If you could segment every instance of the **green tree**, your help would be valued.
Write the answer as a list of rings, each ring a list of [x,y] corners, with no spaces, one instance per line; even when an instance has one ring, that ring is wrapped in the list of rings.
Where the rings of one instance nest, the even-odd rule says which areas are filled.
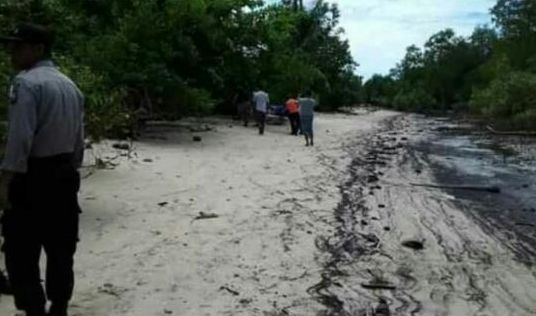
[[[57,0],[7,0],[0,3],[0,31],[6,31],[22,20],[38,22],[52,27],[57,31],[58,43],[55,57],[61,66],[71,72],[91,101],[88,110],[93,111],[91,124],[90,133],[109,134],[123,129],[126,122],[112,118],[132,118],[132,114],[142,109],[153,117],[177,118],[186,115],[211,113],[215,110],[230,113],[234,110],[235,95],[252,91],[256,86],[264,85],[276,101],[281,102],[288,93],[296,94],[306,89],[313,89],[325,109],[356,103],[360,99],[361,80],[355,73],[356,64],[351,56],[348,43],[341,36],[343,32],[339,25],[340,12],[337,6],[320,0],[307,10],[301,1],[288,1],[267,6],[260,0],[103,0],[79,1]],[[0,84],[5,86],[9,80],[8,66],[3,61],[0,65]],[[106,124],[107,128],[98,128],[97,124]]]

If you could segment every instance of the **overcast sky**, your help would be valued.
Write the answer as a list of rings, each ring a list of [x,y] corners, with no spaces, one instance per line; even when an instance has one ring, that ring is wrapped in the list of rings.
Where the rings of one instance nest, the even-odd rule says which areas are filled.
[[[357,72],[366,78],[375,73],[386,74],[404,56],[406,47],[412,44],[422,46],[430,36],[439,31],[449,27],[455,30],[458,35],[470,35],[476,25],[491,24],[489,10],[497,0],[330,0],[338,4],[341,10],[341,23],[350,42],[353,56],[360,65]],[[305,0],[310,3],[315,0]]]

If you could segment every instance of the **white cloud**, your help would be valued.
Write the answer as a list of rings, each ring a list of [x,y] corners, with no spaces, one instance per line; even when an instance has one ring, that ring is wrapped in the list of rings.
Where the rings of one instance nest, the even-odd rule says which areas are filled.
[[[386,74],[392,68],[403,58],[406,48],[413,44],[422,46],[431,35],[447,28],[452,28],[457,34],[466,36],[471,34],[475,26],[490,23],[489,9],[495,4],[497,0],[325,0],[328,2],[337,3],[341,11],[341,25],[346,31],[346,36],[350,43],[353,56],[360,65],[357,72],[367,78],[376,73]],[[308,4],[312,4],[316,0],[304,0]],[[279,0],[266,0],[267,3],[275,3]]]
[[[346,35],[350,42],[353,56],[359,64],[358,73],[368,78],[375,73],[387,73],[404,56],[406,47],[413,44],[420,46],[434,33],[449,27],[455,30],[458,35],[469,35],[476,25],[490,23],[489,9],[494,5],[495,0],[331,0],[339,5],[341,12],[341,25],[346,29]]]

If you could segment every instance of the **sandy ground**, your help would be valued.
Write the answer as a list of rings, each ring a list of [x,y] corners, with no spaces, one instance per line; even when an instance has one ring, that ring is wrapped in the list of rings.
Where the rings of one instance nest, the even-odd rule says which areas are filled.
[[[380,111],[360,115],[320,115],[316,121],[317,147],[306,149],[301,138],[289,136],[287,126],[269,126],[265,137],[258,136],[253,128],[244,128],[220,119],[212,119],[213,131],[195,133],[173,126],[152,128],[142,141],[135,143],[130,159],[104,145],[95,148],[92,154],[119,163],[114,169],[97,171],[84,180],[81,199],[84,211],[81,221],[81,240],[76,259],[77,285],[70,312],[75,316],[232,315],[383,315],[378,303],[385,300],[392,315],[536,315],[536,271],[530,264],[518,262],[505,243],[481,228],[443,191],[407,186],[412,181],[434,183],[425,162],[404,153],[404,141],[423,137],[412,127],[410,118],[390,112]],[[0,316],[14,314],[10,297],[1,296]],[[423,241],[425,246],[420,252],[405,248],[400,243],[407,239]],[[371,290],[362,286],[380,281],[391,289]],[[203,142],[192,142],[192,135],[202,136]],[[200,214],[218,216],[213,218],[198,218]],[[415,162],[420,172],[415,174]]]

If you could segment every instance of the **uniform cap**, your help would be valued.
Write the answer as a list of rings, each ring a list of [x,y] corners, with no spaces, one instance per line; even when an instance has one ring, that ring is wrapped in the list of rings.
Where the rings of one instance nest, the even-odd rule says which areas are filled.
[[[18,42],[21,43],[42,44],[47,47],[51,47],[53,43],[53,35],[51,31],[47,28],[43,26],[35,24],[29,23],[20,23],[17,27],[12,33],[6,36],[0,36],[0,43],[14,43]]]

